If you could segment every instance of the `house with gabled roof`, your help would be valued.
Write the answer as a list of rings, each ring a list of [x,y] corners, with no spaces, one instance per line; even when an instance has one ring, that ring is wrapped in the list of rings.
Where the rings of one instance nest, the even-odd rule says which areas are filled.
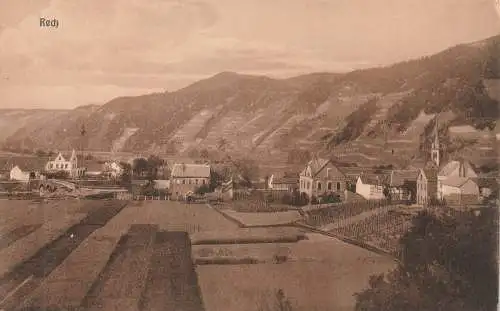
[[[384,190],[384,185],[387,184],[389,177],[386,175],[367,173],[363,173],[358,176],[356,184],[356,193],[368,200],[380,200],[385,199]]]
[[[21,181],[25,182],[31,180],[40,178],[41,173],[43,166],[44,159],[36,158],[21,158],[17,159],[13,159],[11,164],[11,168],[9,174],[9,180]]]
[[[416,201],[417,205],[423,206],[427,206],[431,204],[437,197],[437,167],[432,167],[428,166],[420,169],[419,174],[417,178],[417,197]]]
[[[437,176],[437,195],[439,200],[445,199],[450,194],[456,193],[454,189],[461,181],[466,182],[466,178],[477,179],[478,176],[470,162],[460,159],[462,160],[454,160],[449,162],[440,169]],[[479,196],[479,188],[476,195]],[[452,188],[448,187],[451,186]]]
[[[447,204],[451,206],[456,205],[462,206],[463,205],[477,204],[479,201],[479,187],[475,179],[470,177],[451,176],[441,182],[441,188],[443,195],[443,197]]]
[[[84,176],[85,172],[85,168],[79,166],[78,159],[77,155],[75,150],[73,150],[70,156],[64,156],[60,151],[54,159],[47,162],[45,167],[45,171],[49,173],[66,172],[70,178],[76,178]]]
[[[275,173],[270,176],[267,180],[267,189],[282,191],[289,191],[291,192],[299,188],[299,178],[300,180],[299,174],[288,173]]]
[[[347,176],[329,159],[315,158],[310,161],[307,164],[299,175],[299,191],[308,195],[309,199],[313,196],[319,196],[326,193],[335,193],[343,196],[347,186]]]
[[[211,168],[209,165],[201,164],[191,164],[182,163],[178,164],[174,164],[171,172],[170,181],[171,193],[176,196],[180,196],[185,195],[190,192],[195,192],[198,187],[204,186],[209,187],[210,182]]]

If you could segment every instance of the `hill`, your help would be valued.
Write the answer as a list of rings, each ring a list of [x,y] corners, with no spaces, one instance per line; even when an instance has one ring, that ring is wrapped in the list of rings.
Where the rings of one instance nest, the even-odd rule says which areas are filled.
[[[393,162],[392,154],[409,159],[416,151],[425,149],[429,142],[434,116],[439,112],[443,117],[439,123],[445,133],[449,126],[470,125],[484,133],[494,129],[498,115],[498,96],[492,95],[498,88],[499,69],[500,35],[480,42],[456,46],[434,55],[385,67],[354,71],[346,74],[318,73],[280,80],[266,77],[224,72],[177,91],[114,99],[101,106],[84,107],[51,115],[50,122],[28,122],[1,137],[5,148],[21,148],[68,149],[79,146],[96,151],[123,151],[166,154],[176,154],[215,149],[223,141],[227,152],[243,155],[251,154],[260,159],[287,159],[287,154],[300,149],[317,150],[358,162]],[[84,123],[88,134],[83,139],[79,129]]]

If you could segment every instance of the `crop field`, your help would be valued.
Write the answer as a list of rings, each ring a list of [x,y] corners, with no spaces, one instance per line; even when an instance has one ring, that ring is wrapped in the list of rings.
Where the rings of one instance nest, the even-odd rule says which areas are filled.
[[[292,227],[241,228],[238,224],[206,205],[164,201],[133,202],[109,200],[67,200],[38,202],[25,200],[2,200],[0,204],[0,309],[15,310],[22,308],[50,308],[65,309],[79,307],[88,310],[162,310],[166,308],[189,310],[255,310],[273,296],[273,292],[281,289],[294,304],[294,310],[352,310],[354,300],[352,295],[363,288],[371,274],[386,271],[395,265],[392,259],[375,254],[358,247]]]

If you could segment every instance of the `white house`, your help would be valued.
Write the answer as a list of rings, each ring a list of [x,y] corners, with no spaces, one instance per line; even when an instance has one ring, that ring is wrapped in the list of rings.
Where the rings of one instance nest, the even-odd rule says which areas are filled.
[[[477,183],[474,179],[467,177],[461,177],[453,176],[446,179],[441,182],[443,197],[446,201],[448,205],[458,205],[477,204],[479,200],[479,188]]]
[[[356,193],[368,200],[378,200],[385,199],[385,196],[383,192],[383,188],[384,178],[378,175],[370,174],[361,174],[358,178],[356,184]]]
[[[27,181],[40,178],[40,173],[43,168],[45,159],[33,158],[22,158],[11,161],[8,165],[10,168],[8,171],[8,177],[10,180],[21,181]]]
[[[9,175],[10,180],[27,182],[31,179],[35,179],[38,175],[39,176],[36,172],[28,170],[25,171],[21,169],[18,165],[15,165],[10,171],[10,177]]]
[[[444,199],[445,196],[452,193],[449,192],[451,188],[444,186],[444,181],[453,177],[453,181],[449,181],[454,185],[457,181],[456,177],[465,178],[470,178],[475,179],[478,177],[472,166],[468,161],[460,160],[461,161],[455,160],[449,162],[440,169],[437,176],[437,195],[438,199]]]
[[[75,150],[73,150],[71,156],[66,159],[60,152],[55,159],[47,162],[45,169],[48,172],[67,172],[70,177],[74,178],[83,176],[85,173],[85,168],[78,166],[78,161],[77,156]]]

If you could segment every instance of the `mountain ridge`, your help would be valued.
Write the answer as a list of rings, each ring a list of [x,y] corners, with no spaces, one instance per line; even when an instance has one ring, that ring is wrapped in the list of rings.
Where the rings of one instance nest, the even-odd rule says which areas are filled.
[[[402,139],[404,132],[412,128],[407,150],[422,150],[429,139],[428,127],[431,122],[418,121],[422,113],[432,116],[438,113],[450,113],[451,117],[443,126],[469,124],[481,130],[494,128],[498,117],[498,100],[489,94],[490,81],[500,78],[498,71],[500,35],[478,42],[452,47],[434,55],[382,67],[356,70],[348,73],[312,73],[284,79],[276,79],[265,76],[239,74],[227,71],[199,81],[173,92],[155,93],[131,97],[118,97],[100,106],[83,106],[57,115],[48,127],[46,121],[32,122],[5,136],[3,142],[4,148],[43,149],[67,148],[78,146],[91,150],[106,151],[119,147],[120,151],[178,154],[215,149],[221,139],[227,141],[227,152],[244,155],[251,153],[262,158],[286,158],[288,153],[301,149],[352,154],[356,144],[371,140],[382,142],[379,148],[386,146],[388,141]],[[82,123],[89,134],[82,138],[79,132]]]

